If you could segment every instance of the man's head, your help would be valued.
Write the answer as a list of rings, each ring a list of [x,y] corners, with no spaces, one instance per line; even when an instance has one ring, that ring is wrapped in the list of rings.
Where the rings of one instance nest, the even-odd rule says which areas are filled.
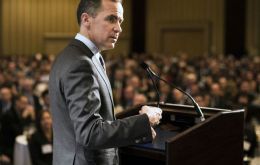
[[[50,104],[49,101],[49,93],[48,89],[47,89],[43,91],[41,97],[42,95],[42,97],[44,104],[49,105]]]
[[[181,102],[183,99],[183,93],[178,90],[174,88],[173,90],[172,88],[172,95],[174,99],[176,102],[177,103]]]
[[[18,95],[15,102],[16,110],[21,113],[22,113],[29,104],[29,101],[27,97],[23,95]]]
[[[119,36],[122,31],[121,26],[123,19],[123,9],[121,0],[81,0],[78,6],[77,13],[77,19],[80,26],[80,33],[88,38],[97,46],[100,51],[114,48],[116,42]]]
[[[21,87],[24,92],[32,92],[33,91],[34,81],[33,79],[29,78],[23,78],[25,79],[21,80]]]
[[[133,102],[133,106],[145,104],[147,103],[147,97],[143,94],[138,94],[138,93],[134,95]]]
[[[221,96],[222,95],[222,91],[219,84],[217,83],[213,83],[211,86],[211,94],[214,96]]]
[[[5,102],[10,102],[12,99],[12,94],[11,89],[7,87],[4,87],[0,89],[0,99]]]

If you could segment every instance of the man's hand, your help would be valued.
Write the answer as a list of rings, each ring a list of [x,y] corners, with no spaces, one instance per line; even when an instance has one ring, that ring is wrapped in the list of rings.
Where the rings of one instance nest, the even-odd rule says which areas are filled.
[[[22,118],[32,117],[30,118],[33,120],[35,120],[35,111],[33,107],[34,106],[28,105],[24,110],[22,114]]]
[[[147,114],[147,115],[149,119],[149,123],[150,121],[151,126],[154,126],[159,124],[160,120],[162,117],[162,110],[160,108],[148,106],[143,106],[139,112],[141,114]]]

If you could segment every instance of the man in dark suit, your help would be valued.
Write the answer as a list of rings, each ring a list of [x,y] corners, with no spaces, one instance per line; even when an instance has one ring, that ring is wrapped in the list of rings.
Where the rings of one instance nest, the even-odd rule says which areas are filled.
[[[23,134],[26,130],[30,128],[30,127],[34,122],[34,112],[32,106],[29,105],[29,102],[27,97],[23,95],[20,95],[16,97],[14,108],[13,106],[9,111],[4,114],[1,120],[2,124],[2,131],[0,136],[2,136],[2,140],[1,145],[0,154],[7,156],[10,160],[11,161],[13,160],[14,150],[15,138],[19,135]]]
[[[143,106],[138,115],[119,120],[116,120],[114,114],[114,106],[111,87],[105,69],[105,65],[101,55],[100,51],[106,50],[114,48],[116,42],[122,29],[121,24],[123,20],[123,8],[120,0],[81,0],[78,7],[77,16],[80,29],[74,40],[59,54],[54,63],[50,75],[49,89],[50,97],[50,108],[53,118],[53,165],[116,165],[119,163],[117,147],[152,141],[156,134],[151,126],[158,124],[162,113],[161,109],[153,107]]]

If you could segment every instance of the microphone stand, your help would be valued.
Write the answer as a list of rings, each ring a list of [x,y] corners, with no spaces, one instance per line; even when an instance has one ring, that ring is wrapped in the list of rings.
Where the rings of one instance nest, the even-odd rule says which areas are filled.
[[[153,75],[153,77],[157,78],[157,79],[162,81],[168,85],[172,86],[171,87],[176,89],[183,93],[187,96],[188,96],[189,100],[190,98],[192,102],[196,112],[200,115],[200,121],[204,121],[205,119],[204,115],[201,110],[201,109],[194,99],[191,95],[180,88],[169,82],[161,78],[150,70],[151,69],[146,69],[150,71],[147,72],[151,74],[149,75]]]
[[[148,66],[145,62],[141,62],[143,63],[140,63],[141,67],[148,72],[148,74],[153,83],[155,89],[157,93],[158,99],[157,105],[159,108],[160,96],[160,95],[157,87],[154,81],[154,80],[153,76],[154,77],[158,80],[160,80],[167,84],[168,85],[172,86],[171,87],[176,89],[183,93],[190,98],[192,102],[196,112],[200,115],[200,120],[203,121],[205,120],[204,114],[202,112],[200,107],[199,106],[190,94],[189,94],[180,88],[169,82],[161,78],[157,75],[150,69],[149,64]]]
[[[152,81],[154,87],[157,94],[157,107],[159,107],[160,101],[160,94],[155,82],[153,77],[155,76],[147,69],[148,76],[149,76]]]

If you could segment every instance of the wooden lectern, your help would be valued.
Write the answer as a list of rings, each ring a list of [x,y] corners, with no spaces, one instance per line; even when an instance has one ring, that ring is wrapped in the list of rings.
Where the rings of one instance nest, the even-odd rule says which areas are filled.
[[[160,104],[160,108],[163,110],[163,114],[161,122],[155,129],[157,133],[157,137],[153,142],[146,144],[141,144],[120,148],[119,152],[121,165],[137,165],[141,164],[156,165],[243,165],[243,134],[244,110],[231,110],[208,108],[201,108],[205,116],[206,120],[202,122],[200,122],[196,112],[192,106],[169,104]],[[138,114],[141,106],[138,106],[117,114],[118,119]],[[150,106],[157,106],[151,103]]]

